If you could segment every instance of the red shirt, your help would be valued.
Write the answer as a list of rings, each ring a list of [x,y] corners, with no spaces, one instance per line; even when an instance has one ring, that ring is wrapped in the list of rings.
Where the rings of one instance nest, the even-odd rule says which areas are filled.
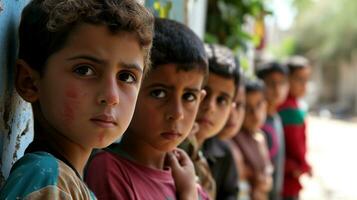
[[[280,106],[279,113],[281,117],[283,124],[284,128],[285,144],[286,149],[285,168],[284,180],[283,189],[283,196],[285,197],[298,196],[299,192],[302,188],[301,184],[298,177],[294,174],[298,171],[305,173],[310,171],[311,169],[306,159],[306,154],[307,150],[306,143],[306,117],[307,111],[303,109],[296,98],[289,96],[285,102]]]
[[[98,199],[103,199],[110,200],[114,199],[131,200],[172,200],[176,199],[176,193],[175,184],[170,169],[162,170],[153,169],[134,162],[116,153],[104,151],[97,154],[88,165],[85,181],[95,194]],[[203,194],[201,190],[201,197]]]

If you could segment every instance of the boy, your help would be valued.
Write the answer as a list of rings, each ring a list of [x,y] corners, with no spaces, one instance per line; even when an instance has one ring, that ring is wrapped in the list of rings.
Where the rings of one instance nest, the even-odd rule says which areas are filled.
[[[223,128],[218,135],[219,139],[227,143],[232,153],[236,168],[239,176],[237,181],[239,186],[239,199],[249,199],[249,194],[246,188],[246,183],[239,180],[244,180],[244,174],[245,174],[243,166],[243,157],[241,152],[238,146],[234,141],[234,139],[240,131],[244,119],[245,113],[245,85],[242,79],[240,83],[238,88],[236,92],[236,95],[234,99],[234,105],[231,109],[230,115],[228,120]]]
[[[146,199],[150,200],[173,199],[197,199],[197,188],[194,173],[179,177],[190,181],[181,180],[174,182],[171,170],[165,160],[169,152],[174,150],[180,159],[184,153],[175,149],[187,136],[192,128],[199,104],[204,96],[202,87],[207,71],[207,60],[203,45],[199,38],[187,27],[171,20],[156,18],[155,23],[155,33],[151,55],[152,59],[152,68],[143,81],[133,119],[119,144],[114,144],[104,151],[95,155],[88,167],[86,181],[99,199]],[[200,191],[199,198],[207,198]]]
[[[283,198],[287,200],[297,200],[299,197],[299,193],[302,187],[299,181],[300,176],[305,173],[311,175],[311,168],[306,159],[306,124],[305,120],[307,112],[307,109],[300,100],[305,94],[307,85],[310,75],[310,64],[304,57],[293,57],[287,64],[289,71],[289,82],[290,88],[288,97],[279,109],[279,113],[282,119],[284,129],[286,150],[285,161],[285,169],[283,189]]]
[[[32,0],[23,11],[19,31],[20,43],[15,82],[16,88],[21,97],[32,104],[35,122],[34,126],[35,132],[34,140],[27,149],[25,155],[15,163],[7,180],[0,193],[0,199],[96,199],[81,179],[84,166],[93,148],[102,148],[108,146],[122,134],[129,124],[134,108],[144,71],[148,69],[149,57],[149,51],[152,41],[153,18],[149,11],[135,1],[127,0],[76,0],[68,1]]]
[[[283,65],[275,61],[271,62],[264,63],[258,67],[256,73],[259,78],[264,81],[265,85],[266,85],[265,96],[267,100],[267,117],[264,125],[262,129],[265,135],[267,142],[271,161],[274,167],[273,180],[273,186],[271,191],[269,195],[269,200],[281,200],[281,195],[284,173],[284,161],[285,155],[284,134],[281,119],[277,111],[279,105],[283,103],[286,98],[288,91],[288,70],[285,65]]]
[[[210,72],[208,80],[204,87],[207,93],[207,94],[200,106],[196,121],[199,125],[199,130],[196,134],[197,143],[207,161],[216,185],[216,190],[215,199],[236,199],[238,194],[238,177],[236,167],[230,150],[229,149],[228,145],[219,140],[216,136],[224,126],[229,116],[231,109],[234,105],[233,101],[237,89],[239,85],[239,66],[237,61],[234,57],[232,52],[228,48],[218,45],[206,45],[206,49],[209,59],[209,66]],[[211,176],[208,173],[203,176]],[[206,178],[201,175],[201,178]]]
[[[260,132],[260,128],[264,123],[266,115],[266,101],[264,95],[264,87],[263,83],[257,80],[251,80],[246,83],[245,91],[246,89],[246,106],[245,117],[243,122],[242,131],[234,139],[241,151],[244,159],[244,176],[248,182],[250,187],[250,198],[253,200],[264,200],[268,199],[268,193],[271,188],[271,179],[272,167],[270,163],[266,142],[262,133]]]
[[[237,89],[235,97],[233,101],[234,106],[232,106],[229,117],[225,125],[218,135],[217,135],[219,139],[226,141],[230,143],[232,138],[238,133],[242,125],[244,119],[245,111],[245,89],[244,84],[245,83],[241,82]]]

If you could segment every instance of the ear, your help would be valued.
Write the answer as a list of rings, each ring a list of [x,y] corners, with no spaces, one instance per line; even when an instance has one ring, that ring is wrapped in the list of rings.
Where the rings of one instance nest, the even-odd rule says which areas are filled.
[[[30,67],[24,60],[20,59],[19,58],[16,62],[16,63],[15,86],[17,91],[22,98],[26,101],[30,103],[33,103],[37,101],[39,96],[38,91],[39,93],[38,85],[40,78],[40,77],[39,73]]]
[[[205,89],[201,89],[200,94],[200,103],[201,103],[207,94],[206,90]]]

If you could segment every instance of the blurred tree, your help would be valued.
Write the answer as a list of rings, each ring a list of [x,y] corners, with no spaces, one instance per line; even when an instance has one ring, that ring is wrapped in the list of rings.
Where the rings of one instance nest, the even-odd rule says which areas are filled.
[[[299,12],[303,13],[298,16],[294,30],[296,41],[296,53],[303,53],[314,59],[318,59],[323,65],[333,66],[342,61],[349,61],[351,58],[351,54],[357,50],[357,24],[354,17],[357,13],[357,0],[328,0],[320,1],[302,0],[310,3],[306,3]],[[301,0],[296,0],[297,2]]]
[[[208,5],[206,25],[206,32],[205,41],[219,43],[227,46],[235,50],[247,50],[248,46],[247,44],[254,41],[258,44],[260,44],[259,40],[263,38],[262,35],[258,38],[258,42],[253,34],[245,31],[243,27],[248,17],[254,18],[258,23],[263,21],[264,16],[270,13],[266,8],[264,4],[263,0],[208,0]],[[264,28],[261,26],[256,29],[259,35]],[[263,23],[259,24],[263,26]]]

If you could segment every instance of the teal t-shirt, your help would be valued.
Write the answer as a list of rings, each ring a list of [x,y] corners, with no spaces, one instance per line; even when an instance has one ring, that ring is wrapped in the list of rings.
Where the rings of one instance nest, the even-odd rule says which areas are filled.
[[[37,151],[39,152],[28,153],[15,163],[11,170],[10,176],[9,176],[0,192],[0,200],[30,199],[28,200],[37,199],[49,199],[53,200],[66,199],[72,199],[95,200],[96,198],[81,179],[75,172],[75,171],[63,162],[55,157],[51,154],[43,151]]]

